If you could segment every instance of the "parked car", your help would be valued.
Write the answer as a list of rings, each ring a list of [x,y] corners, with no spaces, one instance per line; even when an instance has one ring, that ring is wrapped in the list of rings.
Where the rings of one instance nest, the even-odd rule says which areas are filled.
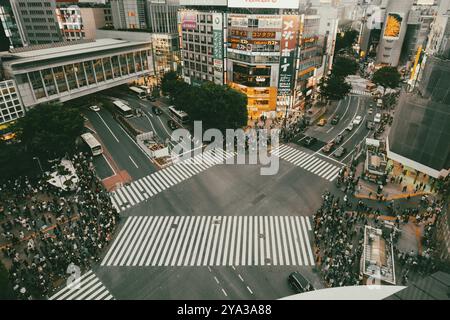
[[[377,113],[374,118],[374,123],[380,123],[381,121],[381,114],[379,113]]]
[[[336,115],[332,118],[331,123],[333,125],[335,125],[339,122],[340,118],[338,115]]]
[[[307,136],[303,139],[303,142],[302,140],[304,146],[310,146],[314,144],[314,143],[318,141],[317,140],[315,137]]]
[[[178,129],[178,125],[177,124],[174,120],[170,119],[167,122],[168,125],[171,130],[175,130]]]
[[[155,115],[161,115],[162,113],[162,112],[158,107],[154,106],[153,105],[152,110]]]
[[[330,153],[332,150],[335,144],[335,142],[333,141],[331,141],[325,145],[322,149],[323,152],[326,153]]]
[[[367,120],[366,123],[366,128],[369,130],[373,130],[375,127],[375,125],[373,121]]]
[[[363,118],[359,115],[357,116],[356,116],[354,120],[353,121],[353,122],[355,125],[359,125],[361,123],[362,119]]]
[[[297,271],[292,273],[291,273],[288,278],[288,282],[292,289],[297,293],[301,293],[310,291],[314,290],[314,288],[308,280],[302,275],[298,272]]]
[[[346,152],[346,149],[345,148],[341,146],[341,147],[338,148],[333,155],[334,157],[339,158],[343,156]]]
[[[319,120],[317,124],[319,126],[323,126],[327,123],[327,119],[323,118]]]
[[[344,137],[342,134],[339,134],[334,140],[335,144],[339,144],[343,141]]]
[[[97,105],[93,105],[93,106],[88,107],[93,111],[97,112],[101,110],[100,109]]]
[[[373,113],[373,109],[371,106],[368,110],[368,114],[371,115]]]
[[[346,130],[351,131],[352,131],[354,126],[353,122],[351,122],[346,128]]]

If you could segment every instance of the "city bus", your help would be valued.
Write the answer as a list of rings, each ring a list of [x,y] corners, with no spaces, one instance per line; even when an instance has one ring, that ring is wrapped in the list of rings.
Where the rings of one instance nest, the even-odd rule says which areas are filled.
[[[127,118],[132,117],[133,115],[133,110],[128,106],[121,101],[119,100],[114,100],[113,103],[121,115]]]
[[[90,149],[93,156],[99,155],[103,153],[103,150],[101,145],[98,141],[92,134],[88,132],[81,135],[81,136],[83,140],[88,146]]]
[[[147,96],[147,91],[137,87],[133,86],[132,86],[128,88],[130,89],[130,90],[137,94],[137,96],[141,99],[145,99]]]
[[[189,118],[187,113],[183,111],[179,110],[178,110],[173,106],[169,106],[169,108],[168,108],[170,113],[177,121],[181,123],[185,123],[189,121]]]

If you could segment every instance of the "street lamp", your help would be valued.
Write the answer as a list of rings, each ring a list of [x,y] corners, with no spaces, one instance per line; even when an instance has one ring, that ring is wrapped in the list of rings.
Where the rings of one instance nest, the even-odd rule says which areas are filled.
[[[38,157],[33,157],[33,160],[37,160],[39,166],[42,173],[43,173],[43,171],[40,160]]]

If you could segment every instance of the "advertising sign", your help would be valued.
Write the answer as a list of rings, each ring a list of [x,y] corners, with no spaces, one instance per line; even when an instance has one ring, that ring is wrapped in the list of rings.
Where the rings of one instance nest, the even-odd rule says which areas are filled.
[[[283,24],[280,47],[281,52],[280,59],[280,63],[278,87],[278,96],[289,95],[291,94],[291,90],[293,86],[295,69],[294,63],[295,59],[295,51],[297,43],[297,33],[299,29],[299,17],[295,15],[288,15],[283,17]]]
[[[182,12],[181,15],[181,24],[182,28],[188,30],[192,30],[196,29],[197,25],[197,14],[192,12]]]
[[[388,13],[386,20],[386,24],[384,32],[384,38],[389,39],[398,39],[401,29],[403,18],[400,14],[396,13]]]
[[[213,58],[222,60],[223,58],[223,31],[222,14],[215,13],[214,15],[213,13]]]
[[[247,8],[274,8],[299,9],[299,0],[228,0],[228,7]]]
[[[252,34],[252,38],[267,38],[274,39],[276,35],[276,32],[270,31],[253,31]]]

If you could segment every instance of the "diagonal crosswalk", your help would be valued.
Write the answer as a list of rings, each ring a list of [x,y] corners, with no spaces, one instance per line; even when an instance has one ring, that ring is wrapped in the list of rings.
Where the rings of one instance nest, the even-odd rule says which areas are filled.
[[[103,285],[98,277],[91,270],[83,275],[78,279],[76,283],[71,286],[66,286],[61,290],[49,298],[49,300],[111,300],[115,298],[109,293],[107,288]]]
[[[134,206],[179,183],[217,164],[224,163],[226,159],[233,157],[235,153],[226,152],[222,149],[209,150],[186,160],[182,161],[137,180],[126,186],[117,189],[111,193],[112,204],[119,212]]]
[[[308,233],[312,228],[308,217],[300,216],[132,216],[127,218],[116,239],[101,262],[101,266],[253,266],[288,265],[303,266],[314,265],[314,260]]]
[[[329,181],[333,181],[338,175],[341,168],[318,157],[313,154],[307,153],[292,147],[283,144],[277,148],[272,151],[272,154],[279,156],[281,159],[285,160],[310,172]]]

